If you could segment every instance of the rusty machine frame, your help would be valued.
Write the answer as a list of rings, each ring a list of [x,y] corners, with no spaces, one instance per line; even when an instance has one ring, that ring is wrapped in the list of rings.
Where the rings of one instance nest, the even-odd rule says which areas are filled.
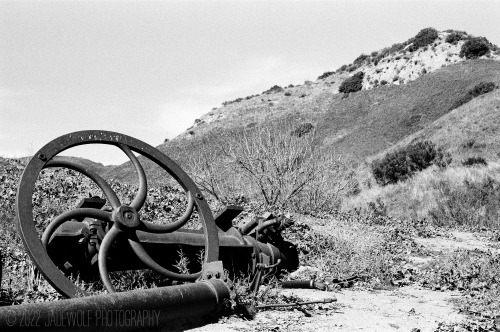
[[[288,225],[286,220],[268,214],[235,228],[232,221],[242,211],[242,207],[230,206],[214,217],[203,194],[190,177],[170,158],[155,148],[139,140],[119,133],[104,131],[79,131],[62,136],[48,143],[37,152],[24,170],[17,193],[17,214],[20,234],[27,251],[38,270],[59,293],[70,299],[48,303],[30,304],[0,308],[0,327],[8,327],[6,315],[20,315],[27,310],[53,310],[57,308],[70,308],[91,309],[106,306],[125,308],[133,307],[166,309],[162,321],[197,313],[201,315],[220,312],[223,302],[229,298],[229,289],[226,278],[241,273],[248,275],[252,281],[252,287],[257,288],[263,274],[279,274],[281,270],[295,270],[298,265],[298,254],[295,246],[282,238],[281,231]],[[32,203],[35,184],[40,173],[45,169],[55,167],[73,170],[91,179],[104,192],[104,197],[84,197],[76,207],[62,213],[50,221],[44,229],[35,223]],[[128,157],[138,176],[138,190],[131,202],[123,202],[104,178],[90,168],[77,163],[73,159],[57,155],[69,148],[87,144],[104,144],[116,146]],[[168,173],[183,189],[187,196],[187,206],[183,214],[174,222],[159,224],[145,221],[141,217],[148,192],[148,185],[145,172],[134,152],[151,161]],[[150,269],[170,279],[194,283],[117,293],[109,275],[110,271],[146,269]],[[203,249],[203,262],[197,268],[198,272],[185,274],[171,271],[178,256],[176,250],[180,245],[187,255],[194,254]],[[100,279],[109,294],[90,296],[73,282],[76,276],[84,280]],[[202,227],[198,230],[182,228],[192,217],[195,210]]]

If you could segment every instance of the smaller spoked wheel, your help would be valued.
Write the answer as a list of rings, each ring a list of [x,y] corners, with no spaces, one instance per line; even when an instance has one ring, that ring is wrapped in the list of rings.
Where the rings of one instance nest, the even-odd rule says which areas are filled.
[[[126,135],[104,131],[81,131],[62,136],[47,144],[35,154],[24,171],[19,185],[17,197],[17,211],[20,234],[29,255],[38,269],[58,292],[67,297],[74,297],[87,294],[63,273],[52,260],[47,251],[48,244],[57,229],[70,220],[81,220],[85,218],[93,218],[108,226],[98,247],[98,266],[100,278],[108,292],[116,291],[109,276],[108,261],[109,251],[118,236],[125,237],[134,253],[146,267],[173,280],[194,281],[201,276],[201,272],[186,274],[174,272],[162,266],[151,257],[138,239],[137,232],[156,233],[172,233],[186,224],[190,219],[195,208],[202,226],[205,239],[203,263],[218,261],[219,248],[217,228],[208,205],[200,190],[184,171],[168,157],[150,145]],[[77,207],[61,213],[50,221],[40,237],[35,225],[33,209],[33,195],[37,178],[44,168],[64,168],[75,171],[90,179],[100,188],[111,208],[107,210],[85,207]],[[58,156],[58,154],[72,147],[86,144],[104,144],[116,146],[123,151],[133,165],[138,176],[138,190],[131,202],[123,202],[107,181],[96,172],[76,162],[71,158]],[[171,175],[184,190],[188,199],[187,206],[184,212],[177,220],[164,224],[156,224],[141,219],[141,211],[147,198],[148,190],[146,175],[140,162],[133,152],[136,152],[155,163]]]

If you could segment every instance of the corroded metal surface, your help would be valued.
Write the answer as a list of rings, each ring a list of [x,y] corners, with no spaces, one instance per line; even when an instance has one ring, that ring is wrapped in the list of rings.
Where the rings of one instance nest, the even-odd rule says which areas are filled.
[[[0,330],[7,328],[22,330],[26,328],[72,330],[135,330],[170,329],[177,318],[201,318],[221,314],[229,299],[229,288],[225,282],[227,278],[247,273],[251,279],[252,289],[257,290],[262,279],[269,275],[279,275],[283,269],[294,270],[298,265],[298,254],[295,246],[282,238],[281,231],[289,225],[289,219],[275,217],[269,213],[249,221],[239,229],[233,226],[233,219],[244,210],[237,206],[228,206],[214,219],[207,203],[198,187],[180,167],[164,154],[147,144],[126,135],[103,131],[83,131],[62,136],[45,145],[28,164],[20,181],[17,198],[18,226],[26,249],[38,269],[55,289],[70,299],[66,300],[23,305],[0,308]],[[45,228],[40,239],[34,222],[32,200],[36,180],[43,168],[60,167],[76,171],[91,179],[104,193],[105,199],[97,197],[84,197],[77,206],[56,216]],[[124,204],[105,179],[92,170],[58,154],[72,147],[85,144],[106,144],[116,146],[127,155],[138,176],[138,190],[132,201]],[[170,174],[184,189],[188,198],[186,210],[177,220],[163,225],[154,224],[141,219],[141,210],[147,198],[147,179],[142,165],[133,152],[138,153],[157,164]],[[149,268],[171,279],[196,282],[188,284],[117,293],[109,277],[109,271],[142,269]],[[106,294],[89,297],[68,278],[75,275],[85,280],[85,274],[92,278],[94,266],[97,266],[101,281],[110,294]],[[174,265],[179,246],[183,249],[188,261],[195,262],[197,273],[176,273],[169,269]],[[124,316],[147,312],[150,319],[147,326],[134,324]],[[203,229],[193,230],[181,228],[190,220],[195,208]],[[196,259],[199,252],[204,252],[203,262]],[[114,321],[109,322],[109,312],[115,312]],[[111,208],[104,208],[107,201]],[[101,320],[105,312],[107,320]],[[120,312],[124,320],[120,321]]]
[[[0,307],[0,331],[15,330],[22,331],[26,330],[67,331],[103,331],[172,330],[174,324],[177,319],[185,317],[194,320],[219,316],[225,309],[230,296],[229,289],[223,281],[214,279],[194,283],[175,286],[108,294],[49,302],[34,303],[12,306]]]
[[[291,220],[268,213],[248,221],[237,228],[233,226],[233,219],[243,211],[243,207],[233,206],[226,207],[214,219],[206,201],[198,187],[180,167],[164,154],[146,143],[125,135],[103,131],[84,131],[64,135],[50,142],[37,152],[25,169],[20,182],[17,198],[17,209],[20,233],[29,254],[39,270],[56,290],[67,297],[86,295],[84,291],[75,285],[69,277],[92,281],[98,276],[109,293],[114,293],[115,289],[109,276],[109,271],[131,270],[149,268],[171,279],[185,281],[194,281],[204,277],[203,273],[210,264],[220,261],[224,263],[229,277],[245,274],[251,277],[253,288],[257,289],[262,279],[269,275],[279,275],[282,270],[294,270],[298,265],[298,254],[295,246],[282,238],[281,231],[289,226]],[[97,197],[85,197],[76,207],[57,216],[49,222],[40,239],[33,218],[32,198],[36,180],[43,169],[51,167],[66,168],[78,172],[92,180],[104,193],[105,199]],[[72,147],[86,144],[106,144],[116,146],[127,155],[138,176],[138,190],[131,202],[124,203],[105,179],[91,169],[58,154]],[[186,192],[188,200],[184,213],[175,221],[161,225],[141,220],[141,210],[147,198],[147,180],[143,167],[134,152],[138,153],[160,166],[174,178]],[[196,273],[177,273],[172,270],[178,256],[179,246],[190,263],[188,270]],[[202,230],[191,230],[182,228],[190,219],[195,208],[202,225]],[[201,263],[197,256],[201,251],[205,254]],[[104,208],[107,201],[112,209]],[[219,279],[224,273],[217,273]]]
[[[199,277],[200,273],[188,275],[180,275],[159,266],[148,254],[137,239],[136,231],[159,233],[170,233],[182,227],[189,219],[195,206],[203,226],[205,255],[204,263],[218,261],[219,250],[217,229],[211,212],[200,190],[184,171],[171,159],[153,147],[141,141],[122,134],[104,131],[81,131],[62,136],[50,142],[38,151],[27,166],[22,176],[17,195],[17,210],[20,234],[28,253],[39,270],[54,288],[67,297],[72,297],[86,293],[79,288],[60,271],[48,255],[44,245],[38,236],[33,219],[32,198],[35,182],[41,170],[48,167],[63,167],[77,171],[93,180],[103,191],[113,209],[113,213],[92,209],[79,208],[65,212],[53,220],[44,237],[46,243],[56,228],[73,218],[90,217],[107,222],[112,222],[112,226],[103,239],[99,253],[99,264],[101,276],[109,292],[115,291],[107,274],[107,250],[119,233],[123,233],[129,238],[129,242],[136,255],[149,267],[170,277],[193,280]],[[105,144],[117,146],[127,155],[134,166],[139,178],[139,188],[136,197],[128,204],[123,204],[106,181],[93,171],[57,155],[72,147],[86,144]],[[147,196],[147,181],[142,167],[132,151],[140,154],[154,162],[170,174],[184,189],[189,198],[188,206],[184,214],[175,222],[165,225],[156,225],[140,220],[139,212]]]

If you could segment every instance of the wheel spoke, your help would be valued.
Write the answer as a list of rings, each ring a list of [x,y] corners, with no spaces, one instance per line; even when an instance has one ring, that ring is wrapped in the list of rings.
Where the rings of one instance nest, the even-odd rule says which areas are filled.
[[[106,234],[101,244],[99,249],[98,260],[98,264],[100,276],[103,283],[110,294],[116,292],[111,282],[107,266],[107,258],[109,249],[114,241],[116,236],[121,232],[114,224]]]
[[[188,196],[188,205],[183,215],[179,219],[174,222],[163,225],[154,224],[149,222],[143,222],[142,224],[146,231],[153,233],[164,233],[173,232],[182,227],[189,219],[193,211],[194,207],[194,199],[190,193],[186,191],[186,195]]]
[[[139,187],[137,195],[134,199],[129,205],[138,211],[142,208],[147,196],[147,181],[145,173],[140,163],[137,158],[133,153],[128,146],[121,144],[120,143],[119,147],[129,158],[133,164],[135,168],[139,178]]]
[[[136,231],[140,229],[154,233],[174,232],[186,224],[196,208],[205,238],[205,249],[204,262],[211,262],[219,260],[219,251],[218,230],[207,202],[194,182],[173,160],[157,149],[141,141],[129,136],[113,132],[98,130],[90,130],[70,133],[59,137],[43,146],[28,163],[21,178],[16,200],[17,210],[17,217],[21,238],[34,264],[56,290],[67,297],[76,297],[86,293],[68,278],[52,260],[42,242],[33,215],[33,196],[39,174],[44,168],[55,167],[67,168],[76,171],[89,178],[99,186],[114,211],[129,208],[134,218],[147,199],[147,182],[144,170],[135,152],[141,153],[140,161],[144,157],[170,174],[185,191],[188,195],[187,209],[179,219],[166,225],[156,225],[144,222],[137,226],[133,223],[128,224],[129,218],[117,218],[104,210],[79,208],[62,214],[53,219],[46,228],[43,236],[45,245],[63,223],[74,218],[80,221],[82,216],[108,221],[109,228],[100,245],[98,257],[98,266],[104,286],[111,292],[115,291],[110,279],[109,272],[111,261],[107,262],[111,245],[122,232],[132,239],[128,240],[135,253],[143,260],[144,264],[156,271],[179,280],[195,280],[202,272],[186,275],[173,272],[159,266],[138,241]],[[120,203],[120,199],[107,181],[89,167],[79,165],[76,160],[66,157],[57,157],[58,154],[73,147],[88,144],[103,144],[118,147],[126,154],[133,164],[138,175],[139,189],[129,207]]]
[[[65,222],[72,219],[80,217],[86,217],[95,218],[104,221],[111,221],[111,213],[104,211],[96,209],[90,208],[77,208],[63,213],[58,216],[51,221],[44,231],[41,240],[46,250],[47,249],[48,243],[54,231],[61,225]]]
[[[121,205],[121,204],[116,194],[107,182],[100,176],[92,170],[63,157],[55,157],[45,164],[44,168],[51,167],[64,167],[79,172],[93,180],[100,188],[102,190],[111,206],[115,209]]]
[[[178,280],[187,281],[193,281],[197,279],[201,275],[201,271],[197,273],[190,274],[186,274],[176,273],[169,270],[163,267],[153,260],[149,254],[145,250],[138,240],[134,232],[134,235],[128,238],[129,243],[136,254],[141,261],[146,264],[147,267],[169,278]]]

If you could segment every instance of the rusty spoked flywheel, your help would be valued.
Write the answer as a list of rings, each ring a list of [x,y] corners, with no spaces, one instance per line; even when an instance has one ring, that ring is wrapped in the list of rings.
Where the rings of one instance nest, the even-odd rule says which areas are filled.
[[[115,292],[109,276],[107,260],[109,249],[119,233],[125,235],[131,247],[139,259],[149,268],[172,279],[195,281],[202,273],[181,274],[168,270],[157,263],[144,249],[136,235],[137,231],[153,233],[171,233],[185,225],[196,207],[202,226],[205,239],[204,263],[218,261],[219,247],[217,228],[208,205],[201,192],[189,176],[172,160],[154,147],[132,137],[117,133],[105,131],[79,131],[62,136],[48,143],[35,154],[24,171],[18,188],[17,199],[17,212],[20,234],[29,255],[38,269],[57,291],[67,297],[86,295],[84,291],[74,284],[56,265],[51,259],[46,250],[48,241],[56,229],[64,223],[75,218],[95,218],[111,225],[101,242],[98,254],[98,266],[101,279],[108,292]],[[51,167],[60,167],[70,169],[80,173],[94,181],[104,194],[113,211],[80,207],[63,212],[51,221],[45,229],[41,239],[35,226],[32,198],[37,178],[42,170]],[[106,180],[93,171],[65,157],[56,155],[72,147],[86,144],[101,144],[114,145],[123,151],[134,166],[139,179],[138,191],[132,202],[123,203]],[[140,212],[147,197],[147,181],[145,173],[138,159],[133,152],[138,153],[156,163],[173,177],[185,191],[188,198],[188,205],[183,215],[173,222],[160,225],[141,220]]]

